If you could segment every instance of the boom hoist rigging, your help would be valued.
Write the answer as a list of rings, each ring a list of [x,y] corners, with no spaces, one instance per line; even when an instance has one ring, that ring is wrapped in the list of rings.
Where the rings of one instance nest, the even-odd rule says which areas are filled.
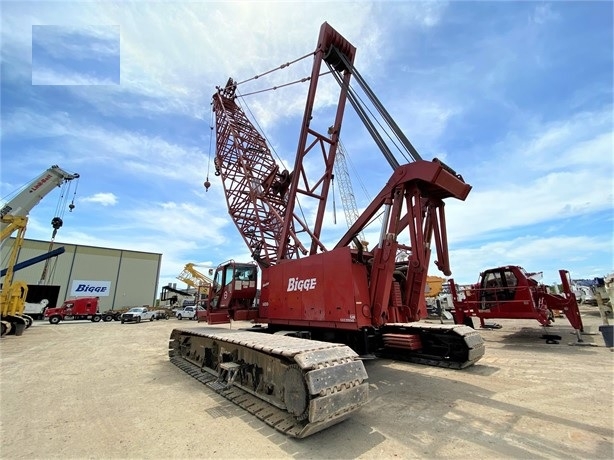
[[[172,362],[283,433],[303,438],[345,419],[368,401],[367,375],[359,355],[374,355],[457,369],[473,365],[485,352],[480,334],[465,325],[435,325],[415,322],[425,315],[424,294],[432,240],[435,244],[438,268],[450,275],[444,214],[444,199],[465,199],[471,188],[458,174],[438,160],[424,162],[354,68],[355,47],[325,22],[318,38],[293,169],[289,172],[277,165],[264,138],[238,105],[237,83],[231,79],[213,95],[216,143],[215,166],[224,188],[229,213],[258,266],[262,277],[259,303],[255,304],[257,266],[230,262],[217,267],[207,309],[207,321],[211,324],[250,319],[258,324],[249,330],[222,330],[218,328],[174,329],[170,336],[169,355]],[[334,247],[326,248],[323,233],[325,211],[331,185],[346,101],[353,106],[393,170],[391,178]],[[336,108],[330,120],[314,108],[320,77],[331,73],[339,84]],[[381,236],[373,250],[367,251],[360,245],[351,245],[376,215],[382,215]],[[354,76],[389,128],[388,133],[381,133],[350,81]],[[413,162],[399,164],[385,138],[393,139]],[[403,252],[409,255],[401,260],[397,255]]]

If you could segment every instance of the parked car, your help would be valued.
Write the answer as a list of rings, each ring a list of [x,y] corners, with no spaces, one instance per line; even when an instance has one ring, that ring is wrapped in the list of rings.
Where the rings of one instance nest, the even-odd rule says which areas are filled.
[[[129,310],[121,315],[121,323],[130,322],[135,322],[139,323],[145,320],[153,321],[154,319],[155,312],[150,310],[145,307],[134,307]]]
[[[182,309],[176,312],[176,315],[177,319],[181,320],[185,318],[192,320],[192,319],[196,319],[196,311],[199,310],[204,310],[202,307],[198,306],[199,307],[193,306],[187,306]]]

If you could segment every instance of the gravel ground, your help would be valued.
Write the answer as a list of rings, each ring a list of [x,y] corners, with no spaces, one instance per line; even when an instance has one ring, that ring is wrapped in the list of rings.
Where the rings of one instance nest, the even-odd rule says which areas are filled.
[[[167,341],[173,327],[198,327],[196,323],[173,319],[136,324],[67,322],[54,326],[38,321],[20,337],[10,336],[0,339],[0,455],[1,459],[64,458],[140,458],[148,459],[191,458],[468,458],[614,458],[613,364],[614,354],[605,346],[601,334],[584,336],[585,342],[596,346],[569,346],[575,339],[563,317],[547,332],[563,336],[561,344],[547,344],[540,338],[544,331],[536,321],[499,320],[502,329],[481,331],[488,349],[483,359],[470,369],[455,371],[386,360],[366,361],[370,385],[370,403],[348,420],[302,441],[288,438],[216,394],[168,362]],[[583,318],[588,330],[596,331],[600,320],[595,308],[583,307]]]

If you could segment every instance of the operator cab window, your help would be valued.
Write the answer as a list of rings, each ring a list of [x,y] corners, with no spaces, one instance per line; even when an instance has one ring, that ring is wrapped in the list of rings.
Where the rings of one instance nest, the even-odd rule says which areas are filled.
[[[506,271],[505,274],[506,283],[508,287],[516,287],[517,285],[517,279],[514,273],[510,271]]]
[[[225,282],[229,284],[232,282],[233,278],[234,266],[230,265],[228,265],[225,270],[226,273],[225,274],[224,279],[225,277]]]
[[[518,281],[514,273],[510,270],[504,270],[504,276],[505,284],[507,288],[503,293],[504,300],[514,300],[516,288],[518,284]]]
[[[243,267],[241,268],[236,270],[235,274],[235,278],[236,280],[245,281],[250,281],[255,279],[255,267]]]
[[[482,303],[481,305],[481,309],[488,309],[492,308],[496,305],[495,301],[499,298],[500,289],[502,285],[501,276],[500,272],[488,272],[485,276],[482,283],[481,298]]]
[[[246,280],[251,281],[255,280],[256,271],[256,267],[247,267],[244,272],[245,278]]]
[[[494,288],[501,287],[502,285],[501,278],[501,274],[498,272],[491,272],[486,275],[484,282],[484,286],[482,287],[490,288]]]

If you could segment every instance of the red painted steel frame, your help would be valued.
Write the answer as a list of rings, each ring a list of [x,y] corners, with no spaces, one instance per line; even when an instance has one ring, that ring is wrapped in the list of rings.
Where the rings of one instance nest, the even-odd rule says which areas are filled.
[[[325,22],[321,28],[316,51],[294,169],[292,173],[280,170],[263,138],[235,102],[236,84],[231,80],[213,96],[213,109],[216,116],[216,174],[222,176],[229,213],[247,245],[261,266],[270,266],[283,259],[291,259],[326,250],[320,239],[325,208],[333,173],[333,166],[346,100],[347,88],[351,75],[349,69],[340,70],[345,85],[340,90],[335,118],[325,123],[320,122],[319,133],[312,124],[312,113],[322,64],[332,46],[346,55],[349,62],[353,64],[355,48],[329,25]],[[305,158],[309,152],[321,153],[323,165],[321,178],[308,178],[304,166]],[[311,224],[294,212],[297,195],[301,195],[302,207],[310,207],[307,200],[317,200],[315,220]]]
[[[551,294],[547,292],[546,286],[539,284],[535,280],[528,278],[522,269],[516,266],[507,266],[487,270],[481,274],[479,282],[472,286],[465,299],[461,301],[453,279],[449,280],[453,299],[455,321],[460,324],[465,322],[466,318],[475,317],[479,318],[482,328],[485,324],[484,319],[534,319],[544,326],[548,326],[553,322],[552,311],[557,310],[563,312],[574,329],[583,331],[583,325],[576,299],[571,290],[568,271],[559,270],[563,288],[563,294]],[[487,286],[485,282],[486,275],[490,273],[509,273],[516,281],[514,285],[494,286]]]
[[[260,304],[260,321],[271,324],[279,324],[306,327],[330,328],[354,330],[371,325],[367,279],[367,270],[365,266],[353,263],[350,248],[341,248],[327,252],[314,255],[306,258],[281,262],[277,265],[264,270],[263,274]]]
[[[374,251],[374,259],[370,280],[371,296],[370,300],[374,310],[373,315],[374,325],[380,326],[388,322],[397,322],[402,317],[409,321],[416,321],[426,315],[424,297],[424,290],[431,253],[430,246],[434,237],[437,256],[436,264],[446,275],[450,273],[443,199],[452,197],[462,200],[466,198],[471,189],[461,178],[453,174],[438,161],[419,161],[398,167],[383,189],[339,242],[336,247],[341,247],[349,245],[353,237],[387,205],[390,209],[388,221],[383,223],[387,229],[385,240]],[[411,246],[406,248],[410,254],[407,264],[404,298],[406,302],[406,311],[402,313],[389,311],[395,259],[398,247],[395,239],[406,229],[408,230]]]
[[[284,225],[284,216],[287,205],[287,194],[283,191],[282,175],[264,139],[252,124],[235,101],[235,85],[230,79],[226,88],[219,89],[213,98],[213,107],[216,117],[216,155],[215,159],[216,173],[221,175],[229,213],[248,247],[258,261],[265,266],[276,263],[279,243]],[[286,245],[284,257],[292,257],[301,249],[296,238],[290,238]]]
[[[334,121],[322,124],[322,119],[319,127],[313,126],[313,110],[322,64],[331,48],[335,47],[340,53],[344,54],[349,62],[353,64],[356,49],[326,22],[321,27],[313,64],[309,87],[291,182],[289,189],[288,205],[285,215],[285,224],[281,233],[281,240],[277,255],[280,260],[290,253],[286,248],[293,229],[302,219],[294,212],[296,201],[300,194],[302,206],[312,208],[305,202],[310,199],[317,200],[315,222],[310,227],[311,245],[309,251],[310,255],[326,250],[320,239],[326,203],[333,174],[333,167],[338,143],[351,75],[351,69],[340,69],[344,85],[340,89]],[[313,151],[311,158],[315,160],[314,155],[320,152],[323,165],[321,177],[308,178],[305,168],[305,157]]]
[[[235,86],[232,80],[212,97],[216,118],[216,171],[222,176],[230,215],[263,270],[260,316],[263,321],[299,325],[318,323],[320,327],[355,328],[366,324],[379,327],[389,322],[415,321],[425,316],[424,289],[430,257],[431,240],[435,239],[438,266],[446,275],[450,275],[443,199],[451,197],[464,200],[472,187],[439,161],[420,161],[398,167],[380,193],[336,246],[330,256],[320,239],[325,209],[333,175],[333,167],[356,49],[325,22],[320,30],[293,172],[280,172],[263,138],[235,103]],[[323,61],[329,64],[342,79],[334,120],[324,123],[323,117],[313,118],[313,109]],[[382,209],[386,209],[385,236],[372,253],[356,254],[349,258],[351,241]],[[290,276],[302,281],[302,272],[318,273],[309,277],[319,279],[318,289],[300,293],[307,303],[293,303]],[[301,207],[315,210],[312,223],[294,212],[300,198]],[[410,254],[405,267],[399,266],[396,259],[400,249]],[[407,228],[411,246],[398,244],[397,238]],[[337,61],[337,51],[345,56],[350,68]],[[340,284],[347,287],[347,295],[338,293],[334,287]],[[331,262],[325,267],[313,268],[322,259]],[[323,284],[339,279],[321,292]],[[395,278],[399,270],[403,271],[401,280]],[[307,177],[307,165],[312,175]],[[319,160],[321,169],[314,164]]]
[[[354,226],[332,251],[293,261],[282,261],[274,267],[263,270],[262,293],[260,301],[260,320],[267,323],[297,326],[345,329],[359,329],[366,326],[380,327],[385,324],[415,321],[424,316],[424,288],[429,262],[431,237],[436,234],[437,253],[441,253],[447,264],[447,247],[444,227],[441,222],[443,214],[443,198],[450,197],[465,199],[471,187],[449,172],[438,162],[419,161],[399,168],[392,176],[388,183],[356,223],[356,229],[368,221],[384,206],[389,205],[388,236],[382,244],[371,253],[364,253],[362,258],[371,260],[371,264],[357,263],[357,255],[349,247]],[[404,283],[395,282],[395,271],[403,270],[395,259],[400,246],[396,241],[397,234],[405,228],[409,229],[413,249],[406,266],[406,279]],[[399,292],[402,285],[406,292]],[[407,207],[406,215],[401,213]]]

